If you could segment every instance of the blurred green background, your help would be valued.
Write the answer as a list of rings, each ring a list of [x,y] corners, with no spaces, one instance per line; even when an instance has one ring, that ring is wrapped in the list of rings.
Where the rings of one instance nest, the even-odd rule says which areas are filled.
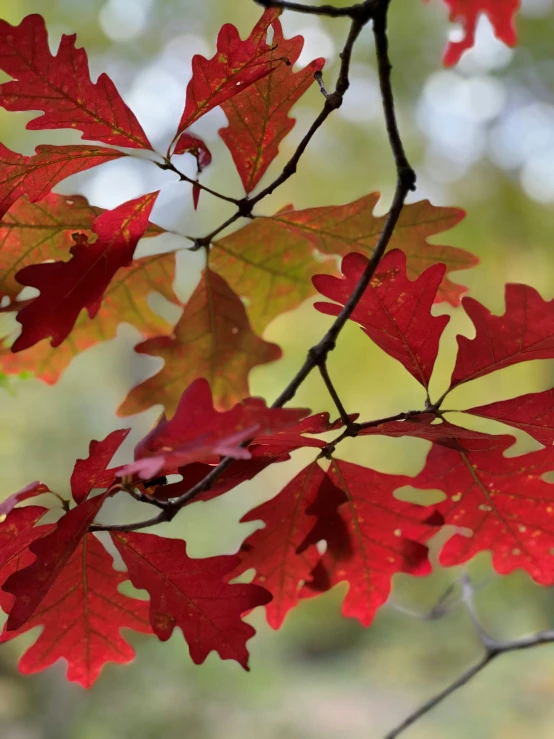
[[[343,588],[301,605],[278,633],[268,629],[260,612],[250,616],[259,633],[251,643],[251,673],[211,655],[202,667],[193,666],[180,632],[166,645],[151,639],[131,638],[139,653],[131,666],[108,666],[90,692],[65,681],[63,664],[33,677],[19,677],[16,664],[26,639],[3,645],[0,655],[0,736],[4,739],[182,739],[377,738],[479,657],[480,648],[467,614],[460,605],[440,620],[420,620],[461,571],[436,569],[426,580],[397,576],[391,599],[368,631],[339,615]],[[503,284],[508,281],[525,281],[553,298],[554,170],[554,3],[550,0],[524,0],[518,22],[520,45],[512,51],[496,41],[485,18],[479,25],[476,47],[454,71],[441,68],[440,56],[450,29],[442,2],[392,2],[390,32],[398,113],[408,153],[418,173],[419,191],[411,197],[468,209],[463,224],[436,240],[470,250],[482,259],[479,268],[458,275],[471,294],[497,313],[503,310]],[[193,53],[212,55],[218,28],[230,20],[246,35],[262,11],[249,0],[0,0],[0,16],[15,24],[32,11],[45,15],[54,48],[61,34],[76,32],[89,54],[93,77],[106,70],[136,113],[152,141],[161,148],[171,138],[182,109]],[[85,456],[89,441],[132,423],[126,454],[157,418],[159,406],[129,420],[116,417],[115,410],[130,387],[157,370],[160,361],[132,354],[139,333],[125,324],[116,339],[82,353],[53,388],[34,380],[11,380],[0,391],[0,495],[6,496],[38,477],[65,495],[75,458]],[[291,201],[297,208],[347,202],[377,189],[384,195],[377,210],[386,211],[394,185],[394,169],[384,133],[370,29],[356,46],[351,89],[344,105],[317,134],[294,179],[262,204],[268,214]],[[404,735],[410,739],[554,737],[554,645],[534,650],[504,656]],[[112,207],[165,184],[152,220],[180,232],[203,235],[231,213],[222,202],[203,195],[198,213],[192,212],[189,187],[144,161],[130,159],[112,163],[62,184],[59,192],[85,194],[95,206]],[[368,419],[423,406],[422,390],[398,364],[375,348],[354,324],[346,328],[329,367],[346,407]],[[192,557],[233,552],[256,524],[238,525],[242,513],[275,494],[312,456],[301,450],[290,463],[272,469],[221,500],[193,506],[159,533],[186,538]],[[495,578],[485,554],[467,568],[480,588],[476,596],[485,626],[497,637],[515,636],[554,626],[554,596],[521,573]],[[307,304],[271,323],[265,337],[283,346],[284,360],[251,373],[251,391],[272,401],[302,361],[306,348],[321,336],[329,321]],[[506,370],[458,389],[448,407],[462,408],[553,386],[554,363],[534,362]],[[365,438],[343,444],[339,456],[383,471],[415,474],[421,469],[429,444],[417,440]],[[287,13],[282,19],[286,34],[303,33],[307,42],[300,62],[326,56],[325,79],[330,87],[348,24]],[[202,182],[222,191],[240,195],[240,183],[229,154],[217,134],[226,117],[216,109],[194,127],[211,147],[215,160]],[[0,112],[0,141],[14,150],[30,154],[38,143],[78,141],[70,132],[29,132],[24,125],[34,115]],[[298,123],[267,176],[275,175],[322,105],[315,86],[294,110]],[[438,397],[453,366],[454,334],[468,330],[468,320],[441,306],[454,316],[444,337],[432,389]],[[202,264],[200,254],[181,252],[177,290],[183,299],[192,292]],[[315,372],[297,396],[298,405],[334,412]],[[112,505],[113,520],[127,520],[143,514],[128,503]],[[178,237],[163,236],[156,249],[181,247]],[[519,436],[514,454],[534,448],[528,437]],[[490,431],[505,431],[499,424],[478,422]]]

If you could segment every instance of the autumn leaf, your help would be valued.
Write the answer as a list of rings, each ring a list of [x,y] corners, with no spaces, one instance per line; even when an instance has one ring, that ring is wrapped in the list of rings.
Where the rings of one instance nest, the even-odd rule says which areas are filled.
[[[81,504],[88,496],[93,489],[98,488],[104,489],[110,486],[114,479],[113,473],[107,471],[108,466],[113,457],[129,433],[130,429],[115,430],[102,441],[90,441],[89,456],[85,459],[77,459],[71,478],[71,488],[73,499],[77,504]]]
[[[217,462],[219,456],[230,456],[240,459],[250,459],[250,454],[241,444],[259,434],[269,434],[288,427],[307,415],[307,410],[300,409],[267,408],[264,401],[258,398],[247,398],[228,411],[219,412],[214,409],[211,390],[208,382],[201,378],[191,383],[183,393],[174,415],[169,421],[164,416],[157,424],[139,443],[135,449],[135,462],[118,470],[121,476],[137,474],[145,481],[159,475],[169,474],[186,464],[213,459]]]
[[[448,316],[432,316],[431,309],[445,271],[444,265],[435,265],[429,268],[412,283],[406,276],[406,258],[403,252],[395,250],[385,255],[379,264],[369,286],[355,308],[350,318],[360,324],[364,332],[383,350],[402,364],[415,379],[427,390],[438,351],[441,336],[449,320]],[[325,314],[337,316],[352,295],[368,264],[368,258],[352,252],[342,260],[343,279],[325,275],[318,275],[313,278],[314,285],[320,293],[336,303],[315,303],[316,309]]]
[[[543,479],[544,474],[554,469],[554,453],[552,447],[520,456],[508,457],[503,453],[515,442],[512,436],[495,436],[487,440],[465,441],[466,451],[458,451],[441,446],[433,446],[427,458],[425,469],[408,483],[419,489],[437,489],[445,492],[445,499],[435,506],[447,524],[470,529],[470,534],[458,533],[448,540],[440,553],[440,563],[447,567],[466,562],[481,551],[491,551],[494,568],[501,574],[507,574],[519,568],[526,570],[535,581],[543,585],[554,585],[554,560],[551,554],[554,544],[554,486]]]
[[[285,40],[280,22],[276,17],[272,24],[273,34],[271,48],[267,53],[267,60],[275,70],[257,81],[245,91],[226,100],[221,106],[230,124],[218,132],[229,149],[245,190],[248,194],[254,189],[272,161],[279,154],[279,144],[295,125],[295,120],[288,115],[292,107],[314,82],[314,73],[322,69],[326,60],[322,58],[316,59],[295,74],[291,67],[297,62],[304,44],[302,35]],[[285,58],[289,64],[278,63]],[[269,17],[270,11],[266,11],[265,16]]]
[[[208,380],[214,396],[215,408],[226,409],[249,395],[248,374],[254,367],[280,359],[281,351],[277,345],[266,342],[252,332],[244,307],[240,299],[220,276],[208,269],[203,274],[199,283],[171,335],[152,338],[134,347],[137,353],[164,358],[165,364],[162,370],[133,389],[118,410],[120,415],[128,415],[139,412],[156,403],[162,403],[168,412],[174,412],[184,388],[199,376]]]
[[[366,627],[370,625],[378,608],[385,603],[390,592],[392,575],[401,572],[422,576],[431,572],[427,549],[418,539],[430,537],[442,522],[430,508],[400,501],[393,496],[395,490],[410,483],[410,478],[380,473],[369,468],[333,459],[329,472],[330,481],[345,494],[346,500],[338,510],[349,538],[349,548],[342,537],[338,538],[340,546],[330,546],[314,569],[311,580],[302,591],[302,597],[308,597],[328,589],[339,582],[348,581],[349,587],[342,609],[343,616],[356,618]],[[323,538],[332,541],[336,536],[332,519],[325,528],[325,520],[306,541],[305,546]],[[314,505],[308,514],[318,510]]]
[[[169,329],[169,324],[152,310],[148,301],[149,296],[156,292],[176,305],[180,304],[173,291],[175,276],[175,253],[168,253],[134,260],[129,267],[120,268],[105,293],[99,311],[92,321],[84,310],[79,315],[70,335],[55,349],[45,340],[24,351],[14,354],[6,347],[0,347],[0,367],[8,374],[18,374],[24,371],[31,372],[46,383],[55,384],[73,358],[90,347],[115,337],[118,325],[124,322],[131,324],[147,338]]]
[[[244,541],[239,552],[240,564],[231,572],[231,577],[235,577],[252,568],[256,570],[255,582],[268,589],[273,595],[273,599],[266,607],[268,624],[275,629],[280,627],[287,613],[299,602],[301,585],[309,576],[320,556],[315,545],[299,555],[297,551],[317,522],[316,515],[308,515],[307,511],[319,496],[342,495],[315,461],[302,470],[278,495],[247,513],[240,522],[264,521],[264,527],[255,531]]]
[[[72,128],[82,131],[82,138],[124,147],[151,149],[151,145],[135,116],[122,99],[110,78],[102,73],[95,84],[91,82],[86,51],[75,47],[76,36],[63,35],[56,55],[51,55],[44,19],[35,13],[24,18],[18,26],[12,26],[5,21],[0,21],[0,69],[14,79],[0,85],[0,105],[10,111],[44,111],[43,115],[30,121],[26,128],[33,130]]]
[[[49,260],[64,260],[70,257],[70,249],[75,243],[71,235],[77,232],[87,235],[90,239],[94,236],[93,223],[105,210],[88,204],[86,198],[79,196],[67,196],[49,193],[37,203],[31,202],[27,196],[20,197],[11,207],[0,222],[0,297],[8,296],[12,300],[18,295],[22,288],[15,278],[17,271],[31,264],[39,263]],[[144,237],[157,235],[163,232],[162,228],[150,223]]]
[[[502,316],[493,315],[490,311],[473,298],[463,299],[463,307],[474,325],[476,334],[473,339],[458,335],[458,355],[452,376],[450,389],[469,381],[486,375],[492,372],[524,361],[554,358],[554,301],[544,301],[536,290],[530,286],[518,284],[508,284],[505,289],[506,311]]]
[[[526,432],[539,442],[547,446],[554,444],[554,388],[546,391],[524,395],[508,400],[496,402],[467,410],[467,413],[501,422]]]
[[[0,503],[0,517],[5,518],[14,508],[17,504],[38,496],[48,493],[52,493],[47,485],[39,481],[36,481],[26,486],[17,492],[9,496]]]
[[[34,526],[49,510],[45,507],[32,505],[20,508],[14,508],[4,511],[5,519],[0,522],[0,585],[1,587],[10,575],[27,566],[33,562],[34,556],[29,549],[29,545],[52,530],[54,525]],[[0,589],[0,606],[8,614],[14,603],[14,596]]]
[[[27,156],[11,151],[0,143],[0,218],[4,215],[18,199],[26,195],[32,203],[44,198],[57,183],[70,176],[109,161],[120,158],[123,154],[112,149],[88,146],[62,146],[42,145],[37,147],[35,155]]]
[[[472,48],[475,41],[475,35],[479,18],[482,14],[487,16],[492,25],[497,38],[509,46],[514,46],[517,42],[514,20],[520,5],[520,0],[443,0],[449,9],[449,17],[451,22],[461,24],[464,30],[463,38],[458,41],[450,41],[445,51],[443,61],[446,66],[452,66],[458,63],[464,51]]]
[[[330,423],[328,413],[319,413],[301,420],[285,429],[269,434],[257,435],[247,447],[248,452],[251,458],[246,460],[237,460],[218,477],[209,489],[194,497],[193,502],[208,501],[220,496],[244,482],[253,478],[272,464],[283,462],[290,459],[290,453],[298,449],[308,447],[319,449],[323,448],[326,442],[314,436],[304,435],[323,433],[340,428],[343,424],[340,420]],[[213,464],[193,463],[178,469],[178,473],[184,478],[179,481],[157,487],[153,493],[156,498],[166,500],[186,493],[209,474],[214,469]]]
[[[86,501],[66,513],[57,523],[52,531],[31,544],[29,549],[36,558],[31,564],[12,574],[1,587],[16,598],[10,613],[6,628],[10,631],[18,630],[31,618],[52,587],[73,553],[78,547],[106,497],[102,495]]]
[[[359,436],[376,435],[382,435],[397,438],[408,436],[424,439],[431,442],[455,449],[463,448],[468,440],[489,440],[491,435],[454,425],[443,419],[438,419],[434,412],[415,414],[406,420],[390,421],[385,421],[381,423],[371,423],[366,426],[362,423]]]
[[[94,683],[104,665],[109,662],[126,663],[134,659],[134,651],[119,633],[123,627],[143,633],[151,633],[148,616],[149,602],[128,597],[119,593],[119,586],[126,578],[126,574],[114,570],[112,558],[92,534],[87,534],[80,542],[61,570],[52,586],[30,620],[16,631],[4,630],[0,642],[5,643],[38,626],[44,627],[35,643],[29,647],[19,662],[20,673],[32,674],[45,669],[61,659],[68,661],[67,679],[88,688]]]
[[[218,33],[216,54],[210,60],[197,53],[192,60],[192,76],[187,88],[185,107],[180,121],[176,138],[207,112],[247,88],[258,80],[272,72],[276,67],[285,62],[279,61],[274,65],[267,57],[269,47],[265,41],[267,30],[280,11],[268,10],[264,14],[247,39],[243,41],[234,25],[226,23]]]
[[[187,642],[192,660],[197,664],[202,663],[213,649],[224,659],[234,659],[247,670],[248,656],[246,643],[255,633],[254,628],[240,619],[241,615],[258,606],[264,605],[272,598],[266,590],[254,584],[227,584],[224,579],[237,563],[237,556],[220,556],[201,559],[188,558],[185,542],[147,534],[129,533],[112,533],[112,538],[129,571],[129,578],[135,587],[147,590],[151,598],[150,619],[154,631],[160,640],[167,641],[176,626],[180,627]]]
[[[22,332],[12,346],[12,351],[17,352],[29,348],[42,339],[52,337],[51,346],[56,347],[69,335],[81,311],[86,308],[91,319],[98,313],[105,292],[118,269],[131,265],[136,246],[148,227],[149,217],[158,193],[151,193],[135,200],[127,202],[111,211],[107,211],[97,218],[92,227],[99,239],[89,245],[85,237],[79,237],[71,250],[72,256],[70,261],[30,265],[17,273],[16,278],[22,285],[36,287],[41,294],[18,312],[17,319],[22,324]]]
[[[284,243],[292,238],[306,240],[324,254],[345,256],[352,251],[371,256],[384,225],[386,216],[374,216],[373,212],[379,198],[379,194],[374,193],[342,206],[326,206],[298,211],[285,210],[269,218],[267,239],[271,233],[273,242]],[[473,255],[458,248],[428,243],[428,238],[453,227],[463,219],[465,213],[461,209],[437,207],[426,200],[404,206],[388,246],[388,250],[401,249],[407,256],[407,274],[413,281],[428,268],[438,263],[446,264],[447,277],[443,280],[437,295],[437,302],[445,301],[457,306],[466,288],[451,282],[448,278],[452,271],[467,269],[476,265],[479,260]]]
[[[282,228],[271,220],[260,217],[226,237],[213,242],[209,254],[209,266],[223,277],[235,293],[247,300],[247,313],[253,330],[261,334],[271,321],[278,316],[297,307],[315,292],[311,282],[311,276],[321,272],[337,273],[335,260],[317,261],[313,244],[302,233]]]

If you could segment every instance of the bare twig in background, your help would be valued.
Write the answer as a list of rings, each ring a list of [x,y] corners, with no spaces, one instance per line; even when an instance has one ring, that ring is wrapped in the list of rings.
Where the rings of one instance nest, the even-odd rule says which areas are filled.
[[[510,652],[526,649],[546,643],[554,641],[554,630],[546,630],[530,636],[512,640],[498,640],[491,637],[481,624],[476,613],[474,600],[475,588],[468,575],[464,575],[461,579],[462,589],[462,596],[458,603],[463,602],[468,612],[484,650],[483,656],[477,663],[470,667],[445,688],[416,709],[396,727],[386,735],[384,739],[394,739],[428,713],[435,707],[466,684],[477,675],[493,660],[500,655]],[[449,595],[455,583],[449,589],[445,595]]]

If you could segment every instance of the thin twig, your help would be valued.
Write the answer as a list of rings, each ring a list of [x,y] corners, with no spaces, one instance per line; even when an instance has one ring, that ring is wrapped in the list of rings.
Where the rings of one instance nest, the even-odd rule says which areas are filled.
[[[322,72],[323,71],[319,70],[314,73],[314,77],[318,84],[321,92],[326,99],[329,98],[330,94],[326,88],[323,78]]]
[[[178,175],[181,181],[185,181],[214,196],[224,201],[232,203],[235,205],[239,205],[241,201],[240,199],[227,196],[204,185],[198,181],[191,178],[182,172],[168,159],[166,159],[163,164],[158,162],[154,162],[160,169],[173,172]]]
[[[329,374],[326,362],[319,363],[319,370],[328,392],[334,402],[343,423],[348,429],[351,425],[351,420],[341,401],[337,391],[333,384]]]
[[[474,593],[475,589],[468,576],[464,575],[461,579],[462,587],[462,597],[461,602],[465,604],[472,622],[485,652],[479,662],[467,669],[457,678],[445,688],[420,706],[390,732],[386,734],[385,739],[394,739],[447,698],[466,684],[479,673],[494,659],[500,655],[511,652],[526,649],[546,643],[554,642],[554,630],[545,630],[533,635],[512,640],[497,640],[490,636],[483,627],[476,614],[474,600]]]
[[[459,677],[446,688],[423,704],[405,719],[401,724],[386,735],[383,739],[395,739],[404,731],[445,699],[464,685],[485,668],[494,657],[493,655],[485,654],[480,661],[468,669]]]

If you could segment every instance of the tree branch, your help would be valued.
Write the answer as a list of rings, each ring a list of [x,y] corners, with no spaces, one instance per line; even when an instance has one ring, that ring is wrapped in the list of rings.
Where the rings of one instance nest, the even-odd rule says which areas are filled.
[[[215,236],[241,217],[251,215],[253,206],[270,194],[294,174],[298,162],[313,136],[332,111],[339,107],[349,86],[349,71],[354,45],[364,27],[372,19],[376,46],[382,102],[389,140],[396,164],[397,182],[394,198],[382,231],[368,264],[353,293],[322,339],[310,349],[303,365],[272,405],[273,408],[280,408],[290,401],[313,369],[324,366],[328,355],[335,347],[339,335],[364,293],[391,239],[409,191],[415,189],[416,174],[407,161],[397,124],[391,81],[392,66],[388,55],[387,16],[391,0],[366,0],[355,6],[351,6],[352,22],[341,56],[341,65],[334,92],[326,96],[324,108],[316,119],[279,176],[253,199],[244,198],[240,203],[238,211],[219,227],[206,236],[195,240],[196,248],[207,247]],[[235,460],[227,456],[202,480],[181,496],[168,500],[159,515],[149,521],[120,527],[116,530],[134,530],[171,520],[179,510],[203,492],[209,490],[213,484]],[[356,435],[358,427],[348,421],[347,429],[341,438]],[[93,530],[112,530],[108,527],[100,526]],[[399,419],[407,414],[400,414]]]
[[[330,5],[310,6],[295,2],[289,2],[289,0],[253,0],[258,4],[265,8],[280,8],[301,13],[325,16],[334,18],[339,17],[353,17],[353,13],[357,6],[352,6],[344,8],[340,8]]]
[[[476,614],[474,602],[474,587],[468,576],[464,575],[461,579],[462,587],[462,598],[460,602],[464,603],[484,650],[484,655],[476,664],[465,670],[462,674],[446,687],[415,710],[395,728],[385,735],[384,739],[394,739],[447,698],[470,681],[498,656],[510,652],[526,649],[546,643],[554,642],[554,630],[546,630],[533,635],[513,640],[497,640],[490,636],[483,627]]]

